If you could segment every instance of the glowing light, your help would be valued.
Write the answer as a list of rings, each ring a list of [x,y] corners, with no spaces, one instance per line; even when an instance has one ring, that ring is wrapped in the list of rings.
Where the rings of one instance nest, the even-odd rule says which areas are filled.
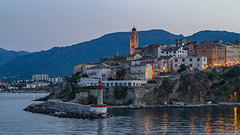
[[[163,67],[163,71],[167,70],[165,69],[167,68]]]
[[[237,133],[238,129],[238,125],[237,118],[238,120],[237,115],[237,107],[234,107],[234,129],[236,135]]]

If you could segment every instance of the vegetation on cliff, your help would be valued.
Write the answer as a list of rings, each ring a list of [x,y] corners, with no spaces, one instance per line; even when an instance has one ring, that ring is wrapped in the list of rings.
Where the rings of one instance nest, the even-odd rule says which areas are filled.
[[[238,96],[240,93],[240,66],[235,66],[231,67],[221,67],[208,70],[204,71],[186,72],[181,73],[179,79],[173,80],[168,79],[164,79],[159,87],[156,87],[155,90],[145,95],[143,99],[145,103],[151,105],[156,104],[160,104],[164,101],[171,103],[175,101],[189,102],[202,103],[209,101],[217,103],[222,101],[229,102],[233,101],[237,102],[239,101]]]

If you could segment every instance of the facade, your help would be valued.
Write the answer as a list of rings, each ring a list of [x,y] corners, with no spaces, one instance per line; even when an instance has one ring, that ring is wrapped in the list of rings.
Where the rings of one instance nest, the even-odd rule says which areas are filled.
[[[158,58],[158,62],[160,67],[159,71],[161,72],[159,73],[164,72],[164,73],[172,71],[172,66],[171,59],[175,57],[173,56],[162,56]]]
[[[105,80],[107,81],[102,81],[102,85],[105,87],[123,86],[133,86],[135,87],[140,86],[144,86],[148,83],[146,81],[142,80]],[[81,86],[97,86],[98,84],[99,79],[87,78],[81,78],[79,82],[77,83]]]
[[[87,72],[88,76],[92,78],[97,78],[102,80],[106,80],[111,77],[111,69],[108,67],[100,66],[97,66],[89,68],[88,67]]]
[[[138,43],[139,45],[138,40],[138,33],[135,27],[134,27],[131,32],[130,35],[130,54],[133,54],[134,53],[136,48],[138,48]]]
[[[90,68],[98,66],[102,66],[102,64],[98,63],[85,63],[87,64],[83,64],[82,72],[83,74],[87,73],[87,69]]]
[[[225,54],[225,50],[226,52],[225,46],[223,46],[212,44],[205,42],[207,43],[201,44],[197,47],[197,56],[203,56],[207,57],[207,67],[210,68],[221,66],[224,66],[226,64],[225,57],[226,57]]]
[[[188,55],[188,51],[183,49],[183,47],[172,47],[170,48],[169,48],[163,51],[159,54],[159,57],[164,56],[168,56],[183,57],[187,57]]]
[[[120,64],[121,62],[121,61],[115,58],[110,58],[106,59],[103,61],[102,62],[110,66],[116,66]]]
[[[207,57],[201,56],[203,57],[199,57],[197,56],[195,57],[181,57],[183,58],[175,57],[173,60],[173,71],[176,72],[180,69],[180,65],[182,65],[182,64],[189,67],[190,70],[194,70],[197,69],[201,71],[201,70],[205,70],[207,67]]]
[[[149,45],[145,47],[139,47],[135,49],[135,53],[137,53],[144,57],[157,57],[159,52],[159,45],[157,44],[153,44]]]
[[[226,54],[225,52],[226,57],[225,55],[226,59],[226,66],[229,65],[233,65],[235,62],[236,57],[235,59],[236,54],[235,56],[234,53],[235,49],[234,45],[225,45],[226,49]]]
[[[152,61],[146,61],[139,63],[142,64],[150,64],[152,67],[152,79],[153,79],[158,76],[160,76],[159,66],[158,62]]]
[[[127,61],[138,60],[136,59],[144,58],[139,54],[133,53],[135,54],[128,55],[127,57]]]
[[[141,63],[142,62],[157,62],[157,58],[155,57],[145,57],[135,60],[131,61],[131,65],[136,65]]]
[[[83,64],[79,64],[79,65],[74,66],[74,74],[76,74],[78,72],[82,72],[83,68]]]
[[[48,81],[48,74],[35,74],[37,75],[32,75],[32,80],[35,81]]]
[[[153,72],[152,67],[150,64],[141,64],[137,65],[133,65],[131,68],[131,79],[136,80],[148,80],[152,79]]]
[[[111,78],[113,79],[117,79],[117,71],[121,70],[123,67],[126,71],[126,73],[122,79],[125,80],[130,80],[130,76],[131,78],[130,74],[131,74],[130,70],[130,66],[125,64],[123,65],[121,65],[114,67],[111,68]]]
[[[51,82],[55,84],[58,83],[62,83],[63,82],[63,78],[61,77],[58,77],[54,78],[49,78],[49,82]]]
[[[197,56],[196,47],[197,49],[198,42],[191,42],[187,44],[183,47],[187,49],[185,50],[188,50],[188,56]]]
[[[237,64],[240,64],[240,45],[236,44],[234,46],[234,60],[235,58],[234,62],[235,66]]]
[[[189,41],[185,39],[179,39],[175,40],[175,43],[177,47],[185,46],[186,44],[190,42],[191,41]]]

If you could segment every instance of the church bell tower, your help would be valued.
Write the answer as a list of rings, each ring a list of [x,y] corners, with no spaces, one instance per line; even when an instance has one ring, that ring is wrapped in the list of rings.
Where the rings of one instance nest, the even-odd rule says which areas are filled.
[[[130,32],[130,54],[133,54],[135,52],[135,48],[139,47],[138,46],[138,33],[135,27],[131,29],[133,30]]]

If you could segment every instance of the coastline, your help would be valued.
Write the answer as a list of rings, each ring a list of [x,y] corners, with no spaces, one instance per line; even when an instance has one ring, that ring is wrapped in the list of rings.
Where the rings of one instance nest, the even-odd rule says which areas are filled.
[[[209,107],[240,107],[240,103],[234,102],[221,102],[217,104],[203,104],[187,105],[151,105],[135,106],[131,105],[125,106],[108,106],[108,109],[138,109],[153,108],[194,108]]]

